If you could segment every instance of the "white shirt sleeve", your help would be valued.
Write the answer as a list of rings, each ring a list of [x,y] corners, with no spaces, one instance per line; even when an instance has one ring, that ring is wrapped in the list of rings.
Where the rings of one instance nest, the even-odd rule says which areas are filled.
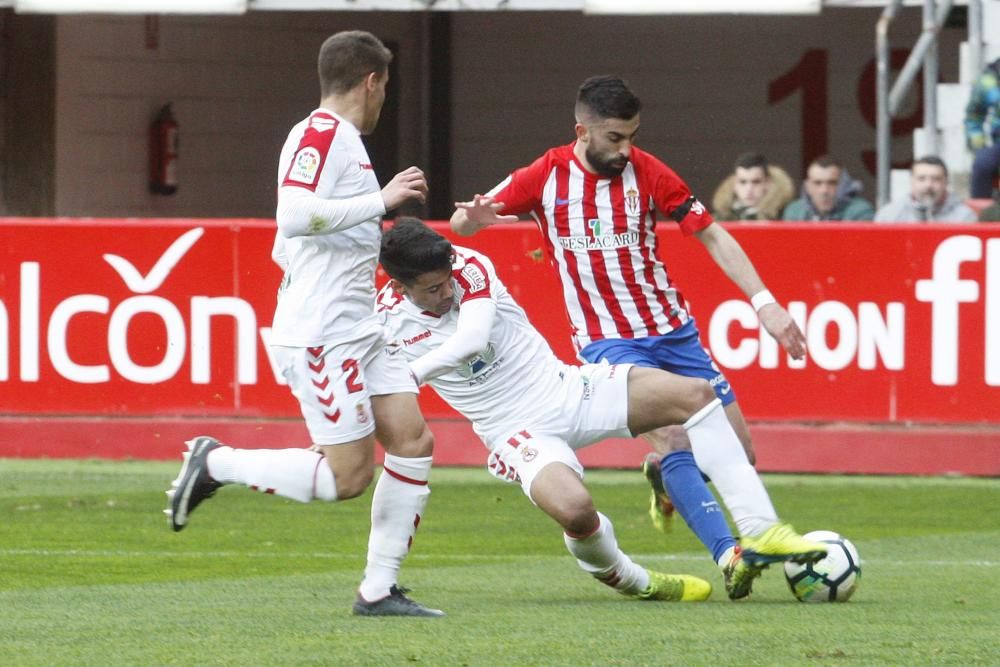
[[[497,306],[491,298],[477,298],[466,302],[460,306],[456,332],[436,349],[410,362],[410,367],[419,385],[452,370],[476,355],[486,350],[495,319]]]
[[[277,234],[272,248],[271,255],[272,259],[283,271],[287,271],[289,263],[284,241],[284,236]]]
[[[345,230],[371,219],[386,214],[385,205],[380,191],[346,199],[325,199],[302,187],[294,186],[283,186],[279,188],[276,220],[280,233],[287,238],[328,234]]]

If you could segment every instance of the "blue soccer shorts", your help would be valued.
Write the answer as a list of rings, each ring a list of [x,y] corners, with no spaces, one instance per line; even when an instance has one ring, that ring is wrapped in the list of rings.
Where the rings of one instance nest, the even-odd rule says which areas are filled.
[[[698,329],[693,318],[679,328],[664,335],[635,339],[605,339],[593,342],[582,349],[579,354],[581,358],[590,363],[605,361],[612,364],[631,364],[662,369],[682,376],[703,378],[709,382],[724,406],[734,402],[736,398],[730,384],[701,343]]]

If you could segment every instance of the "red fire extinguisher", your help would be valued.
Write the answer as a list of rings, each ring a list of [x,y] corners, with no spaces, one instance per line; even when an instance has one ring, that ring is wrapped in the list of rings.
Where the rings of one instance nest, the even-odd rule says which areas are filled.
[[[179,138],[178,124],[172,113],[170,104],[166,104],[161,109],[150,127],[150,162],[149,185],[150,191],[155,194],[170,195],[176,193],[178,188],[177,173],[177,165]]]

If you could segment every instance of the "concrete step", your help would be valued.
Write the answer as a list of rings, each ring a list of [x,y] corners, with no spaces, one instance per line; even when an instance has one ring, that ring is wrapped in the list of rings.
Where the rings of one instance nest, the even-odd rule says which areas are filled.
[[[964,121],[966,107],[968,103],[971,91],[971,85],[959,83],[940,83],[937,87],[937,117],[939,126],[944,127],[955,125],[961,125]]]
[[[984,30],[983,61],[983,65],[1000,57],[1000,25],[996,25]],[[959,82],[970,86],[974,80],[978,78],[979,72],[972,72],[970,62],[970,51],[968,42],[964,42],[960,45],[959,62]]]

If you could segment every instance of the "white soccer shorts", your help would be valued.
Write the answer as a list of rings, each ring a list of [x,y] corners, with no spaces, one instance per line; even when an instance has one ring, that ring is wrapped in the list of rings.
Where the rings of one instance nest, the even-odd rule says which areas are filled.
[[[271,346],[272,354],[278,367],[298,401],[313,443],[319,445],[334,445],[356,441],[373,432],[375,427],[370,396],[419,392],[406,362],[401,356],[387,354],[384,338],[380,335],[359,340],[304,348]]]
[[[565,464],[583,478],[584,470],[574,451],[607,438],[632,436],[627,426],[628,396],[627,381],[630,364],[587,364],[581,367],[567,366],[567,391],[561,396],[554,396],[546,417],[537,418],[530,423],[502,426],[480,425],[487,446],[490,450],[487,463],[488,472],[505,481],[520,483],[525,494],[531,499],[531,484],[540,471],[549,464],[557,462]]]

